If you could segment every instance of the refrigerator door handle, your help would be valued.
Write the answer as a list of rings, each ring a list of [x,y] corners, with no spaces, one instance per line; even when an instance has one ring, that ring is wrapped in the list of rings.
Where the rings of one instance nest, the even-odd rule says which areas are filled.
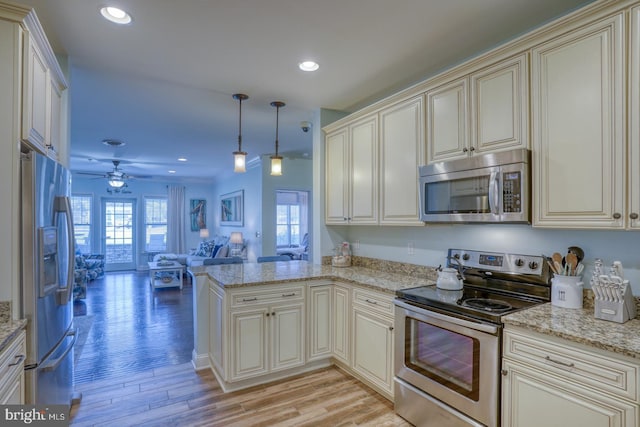
[[[44,372],[56,370],[74,346],[77,340],[77,329],[72,329],[65,335],[65,339],[68,336],[72,336],[73,338],[71,342],[64,351],[58,358],[50,360],[46,360],[40,365],[40,369]]]
[[[55,211],[65,213],[67,232],[67,239],[69,251],[67,271],[67,282],[65,287],[57,289],[57,303],[60,305],[65,305],[70,301],[73,293],[74,275],[73,248],[75,244],[73,230],[73,225],[72,212],[70,198],[66,196],[56,196],[55,201]]]

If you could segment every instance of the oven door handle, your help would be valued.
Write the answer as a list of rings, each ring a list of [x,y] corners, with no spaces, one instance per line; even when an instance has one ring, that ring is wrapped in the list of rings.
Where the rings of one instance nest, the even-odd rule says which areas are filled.
[[[415,312],[421,315],[460,326],[495,335],[497,335],[499,328],[498,326],[485,323],[470,321],[428,310],[421,308],[398,299],[394,300],[395,305],[409,311]]]

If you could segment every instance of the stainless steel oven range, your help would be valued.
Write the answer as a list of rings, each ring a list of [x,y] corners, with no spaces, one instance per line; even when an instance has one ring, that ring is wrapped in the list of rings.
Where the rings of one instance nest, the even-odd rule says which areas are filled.
[[[464,426],[500,426],[500,370],[501,360],[502,316],[538,304],[550,301],[550,277],[549,268],[544,257],[469,250],[449,249],[447,266],[458,268],[464,279],[464,288],[458,291],[438,289],[435,285],[398,290],[395,305],[395,410],[401,416],[417,426],[451,427]]]

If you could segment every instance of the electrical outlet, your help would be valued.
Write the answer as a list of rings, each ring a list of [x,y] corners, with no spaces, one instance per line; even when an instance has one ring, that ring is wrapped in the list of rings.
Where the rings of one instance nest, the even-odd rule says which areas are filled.
[[[414,243],[415,242],[412,241],[408,242],[408,255],[414,255],[415,251],[414,250]]]

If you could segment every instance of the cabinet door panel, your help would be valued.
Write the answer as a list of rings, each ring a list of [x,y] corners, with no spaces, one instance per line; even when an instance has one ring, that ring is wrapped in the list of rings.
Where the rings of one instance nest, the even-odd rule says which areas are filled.
[[[219,294],[216,290],[209,288],[209,349],[210,361],[219,373],[225,372],[224,367],[224,330],[225,332],[224,313],[223,296]]]
[[[640,6],[635,6],[631,12],[631,25],[630,32],[631,36],[630,47],[630,59],[631,63],[630,70],[630,100],[629,109],[630,135],[628,144],[629,154],[629,207],[628,224],[629,228],[640,229],[640,113]]]
[[[346,223],[348,212],[348,181],[347,136],[347,129],[343,129],[327,136],[325,149],[326,161],[326,167],[325,174],[326,178],[325,201],[325,222],[328,224],[342,224]]]
[[[457,158],[467,157],[468,136],[467,107],[468,78],[464,78],[441,87],[436,88],[427,92],[427,145],[428,161],[432,162]]]
[[[354,309],[353,314],[353,338],[354,342],[353,355],[353,369],[386,391],[392,393],[393,383],[393,372],[392,368],[393,344],[391,329],[393,320],[388,320]]]
[[[335,286],[334,289],[333,338],[333,348],[334,356],[346,364],[350,364],[350,353],[349,349],[350,339],[349,317],[350,309],[350,292],[348,288]]]
[[[425,164],[423,133],[423,97],[418,97],[384,111],[380,113],[381,126],[380,149],[380,175],[381,183],[380,224],[385,225],[425,225],[419,219],[418,188],[418,166]]]
[[[528,148],[528,70],[527,55],[523,54],[513,59],[505,61],[471,76],[472,114],[472,125],[471,146],[475,148],[474,154],[505,149]]]
[[[230,335],[233,351],[231,373],[231,381],[259,375],[263,374],[268,372],[266,331],[267,308],[258,309],[250,311],[240,311],[231,313],[231,319],[232,329]]]
[[[625,177],[624,156],[624,120],[623,15],[620,14],[532,49],[533,148],[534,225],[571,228],[621,228],[624,221],[614,217],[624,212]]]
[[[572,387],[550,375],[541,375],[533,374],[531,369],[522,365],[505,362],[504,367],[508,373],[503,382],[503,424],[514,427],[559,426],[564,427],[628,427],[637,426],[638,418],[638,407],[622,400],[613,399],[602,393],[597,393],[587,388]]]
[[[330,356],[331,350],[331,294],[332,286],[315,286],[310,288],[308,293],[309,303],[309,333],[309,360]]]
[[[270,339],[270,343],[272,347],[271,360],[271,370],[274,371],[299,366],[304,364],[304,344],[305,336],[304,332],[303,303],[284,306],[275,306],[271,308],[271,323],[270,327],[272,332]]]
[[[25,39],[25,61],[27,61],[25,69],[26,74],[25,77],[23,99],[23,117],[22,138],[31,143],[34,147],[39,149],[42,153],[46,154],[46,146],[49,142],[47,128],[49,121],[49,91],[48,93],[49,82],[48,67],[44,58],[38,47],[30,36]]]
[[[378,195],[377,132],[377,116],[363,122],[350,126],[350,145],[351,149],[350,158],[351,169],[350,206],[350,223],[377,224]]]

